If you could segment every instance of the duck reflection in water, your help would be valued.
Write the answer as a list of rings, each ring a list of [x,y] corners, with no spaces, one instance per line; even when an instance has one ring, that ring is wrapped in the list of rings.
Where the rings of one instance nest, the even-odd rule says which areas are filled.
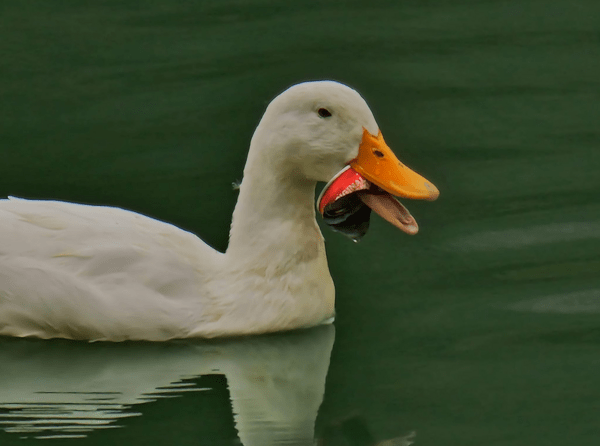
[[[334,326],[328,325],[290,333],[249,338],[209,341],[177,341],[166,343],[86,343],[66,340],[0,339],[0,429],[0,443],[21,438],[74,438],[98,435],[108,442],[118,442],[129,429],[135,430],[136,441],[155,442],[157,435],[171,436],[174,432],[152,426],[157,422],[144,420],[152,405],[143,404],[178,395],[176,411],[160,413],[160,422],[179,429],[185,423],[187,432],[201,444],[210,444],[216,425],[223,425],[223,419],[216,420],[214,409],[203,410],[202,405],[213,402],[216,398],[207,398],[219,381],[209,377],[224,377],[227,385],[235,429],[243,446],[340,444],[327,432],[322,440],[315,440],[315,420],[324,395],[326,377],[335,335]],[[235,437],[236,433],[231,426],[215,435]],[[208,382],[214,383],[209,388],[202,386]],[[230,414],[219,417],[231,420]]]

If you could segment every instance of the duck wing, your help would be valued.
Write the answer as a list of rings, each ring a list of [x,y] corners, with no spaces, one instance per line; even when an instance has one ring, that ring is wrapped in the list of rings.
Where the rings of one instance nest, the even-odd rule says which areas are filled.
[[[64,202],[12,199],[0,201],[0,334],[19,336],[56,337],[117,340],[134,339],[161,340],[184,336],[192,315],[201,312],[204,287],[224,256],[207,245],[194,235],[169,224],[135,213],[112,207],[89,206]]]

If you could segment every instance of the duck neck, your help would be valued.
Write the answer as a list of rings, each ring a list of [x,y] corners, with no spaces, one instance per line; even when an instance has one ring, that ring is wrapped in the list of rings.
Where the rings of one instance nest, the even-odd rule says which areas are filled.
[[[314,250],[324,243],[315,219],[314,198],[316,182],[304,179],[301,176],[272,165],[264,160],[250,158],[246,166],[238,200],[233,214],[229,244],[226,255],[230,261],[236,264],[241,262],[260,263],[288,263],[290,256],[297,258],[308,250]]]

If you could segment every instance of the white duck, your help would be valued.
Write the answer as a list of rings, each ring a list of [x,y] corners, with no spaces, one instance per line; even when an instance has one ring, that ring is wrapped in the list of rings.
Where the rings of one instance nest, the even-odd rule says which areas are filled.
[[[225,253],[217,252],[194,235],[169,224],[118,208],[90,206],[56,201],[0,200],[0,335],[120,341],[246,335],[318,325],[334,318],[334,286],[329,273],[322,236],[315,220],[314,193],[317,181],[328,182],[318,206],[336,228],[357,237],[365,232],[370,212],[364,203],[404,231],[413,235],[418,230],[415,220],[392,195],[433,200],[439,195],[436,187],[398,161],[383,140],[369,107],[357,92],[342,84],[327,81],[303,83],[290,88],[271,101],[253,136],[232,222],[229,245]]]

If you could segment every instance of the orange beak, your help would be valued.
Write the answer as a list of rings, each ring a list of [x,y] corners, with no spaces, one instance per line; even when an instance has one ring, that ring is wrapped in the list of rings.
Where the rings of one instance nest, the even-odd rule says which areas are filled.
[[[415,199],[436,200],[439,195],[438,189],[427,180],[401,163],[384,141],[380,131],[376,137],[363,128],[363,136],[359,149],[358,156],[330,180],[323,189],[317,201],[317,206],[326,223],[336,231],[344,234],[357,241],[367,232],[371,210],[393,225],[410,235],[416,234],[419,230],[417,222],[404,205],[393,196]]]
[[[385,142],[380,130],[376,137],[371,134],[364,128],[363,137],[359,149],[358,157],[350,162],[350,167],[368,180],[392,195],[412,199],[423,199],[432,201],[438,198],[440,192],[433,184],[400,162]]]

